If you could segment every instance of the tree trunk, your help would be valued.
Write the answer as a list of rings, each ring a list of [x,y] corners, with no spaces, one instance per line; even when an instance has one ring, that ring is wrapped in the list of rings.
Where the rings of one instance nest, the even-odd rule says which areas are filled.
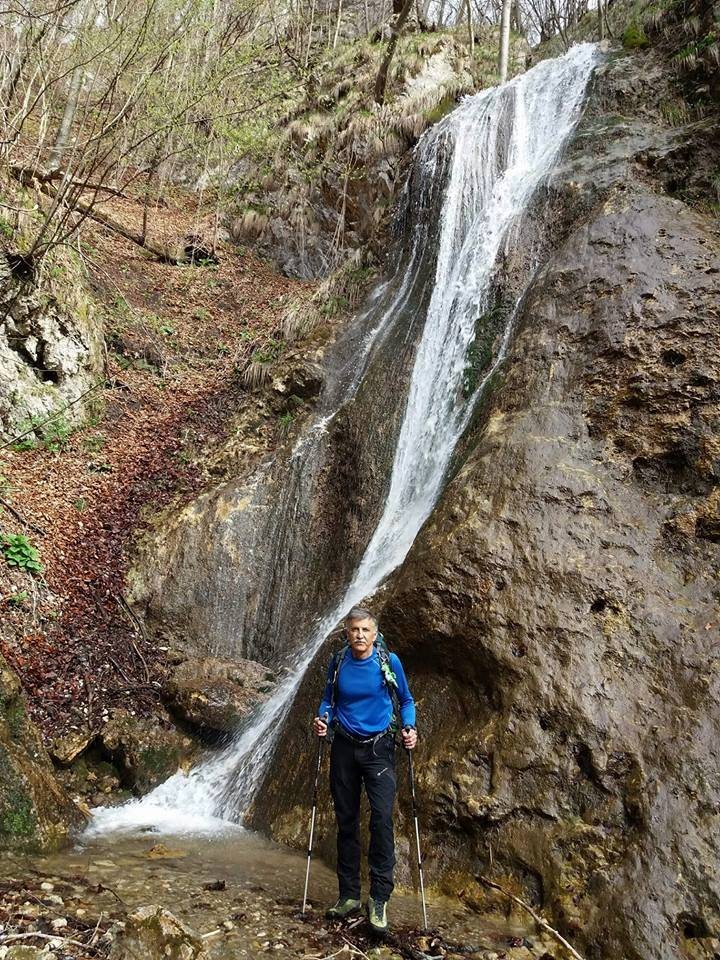
[[[377,75],[375,86],[374,96],[375,102],[381,105],[384,103],[386,85],[388,72],[401,31],[412,7],[413,0],[405,0],[404,4],[399,14],[395,20],[391,25],[391,36],[389,40],[387,50]],[[397,0],[393,0],[394,4]]]
[[[466,0],[467,24],[468,28],[470,53],[471,59],[474,55],[474,32],[472,18],[471,0]]]
[[[83,81],[83,72],[81,67],[76,67],[71,78],[69,91],[62,118],[55,141],[48,160],[48,168],[53,171],[59,168],[68,145],[71,131],[78,105]]]
[[[522,13],[519,0],[514,0],[512,11],[512,22],[513,22],[515,31],[519,34],[524,36],[525,32],[522,17]]]
[[[332,48],[335,49],[338,41],[339,32],[341,23],[342,13],[342,4],[343,0],[338,0],[338,5],[336,25],[335,30]]]
[[[307,69],[310,57],[314,26],[315,4],[315,0],[312,0],[311,6],[309,27],[308,30],[308,39],[306,52],[304,60],[304,67]]]
[[[512,4],[512,0],[503,0],[501,20],[500,45],[499,56],[499,65],[500,83],[506,82],[508,70],[509,51],[510,17]]]
[[[605,29],[603,9],[603,0],[598,0],[598,13],[599,35],[599,39],[600,41],[604,40],[605,34]]]

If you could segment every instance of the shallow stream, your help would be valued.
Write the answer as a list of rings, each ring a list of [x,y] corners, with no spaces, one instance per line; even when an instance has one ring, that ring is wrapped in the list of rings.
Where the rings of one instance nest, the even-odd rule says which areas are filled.
[[[37,857],[10,856],[4,875],[28,881],[26,909],[49,922],[55,917],[66,917],[72,926],[75,918],[91,926],[102,917],[121,919],[139,905],[161,904],[203,937],[211,957],[226,960],[272,954],[291,957],[325,957],[344,947],[345,937],[376,956],[393,957],[392,949],[364,939],[365,925],[326,924],[322,918],[325,907],[336,899],[335,874],[323,863],[313,861],[310,888],[312,906],[305,921],[299,917],[306,863],[306,857],[238,827],[212,837],[139,835],[98,838],[61,853]],[[495,916],[488,919],[473,912],[456,900],[433,895],[428,898],[429,925],[447,941],[477,948],[470,956],[519,958],[541,957],[549,947],[519,922]],[[420,940],[421,906],[415,894],[398,892],[391,900],[390,919],[394,932],[415,942]],[[511,944],[528,937],[531,947]]]

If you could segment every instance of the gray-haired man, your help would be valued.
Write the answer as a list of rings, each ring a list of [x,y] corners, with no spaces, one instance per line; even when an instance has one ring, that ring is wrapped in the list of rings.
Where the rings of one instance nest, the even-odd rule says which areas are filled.
[[[399,709],[404,748],[413,749],[418,741],[415,726],[415,706],[399,657],[387,653],[375,617],[364,608],[353,608],[345,620],[347,647],[332,658],[328,670],[324,696],[313,724],[315,733],[322,738],[327,735],[328,726],[320,718],[326,714],[335,732],[331,751],[330,782],[337,823],[337,869],[340,899],[327,913],[329,919],[340,919],[358,911],[361,907],[359,823],[361,788],[364,784],[371,808],[369,853],[370,891],[368,910],[370,924],[379,934],[387,930],[387,902],[392,892],[395,860],[392,813],[396,790],[394,698]]]

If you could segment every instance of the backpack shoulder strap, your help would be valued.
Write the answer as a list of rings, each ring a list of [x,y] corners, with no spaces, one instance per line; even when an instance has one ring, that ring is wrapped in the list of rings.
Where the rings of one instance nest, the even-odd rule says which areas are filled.
[[[334,714],[337,699],[338,689],[338,678],[340,667],[344,659],[346,653],[349,648],[347,644],[334,653],[332,664],[332,691],[330,704]]]
[[[391,730],[396,731],[401,725],[399,697],[397,679],[391,665],[389,652],[383,636],[378,633],[375,643],[384,684],[386,686],[391,699],[393,710],[393,716],[391,724]]]

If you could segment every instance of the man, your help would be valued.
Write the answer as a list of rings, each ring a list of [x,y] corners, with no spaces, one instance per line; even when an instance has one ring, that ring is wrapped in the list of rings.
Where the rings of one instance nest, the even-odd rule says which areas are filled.
[[[340,899],[325,914],[330,920],[346,917],[361,909],[359,823],[361,787],[364,783],[371,809],[369,851],[370,893],[368,904],[369,923],[377,933],[387,931],[387,903],[393,889],[393,869],[395,862],[392,813],[396,790],[395,759],[395,729],[398,721],[402,727],[402,743],[407,750],[416,747],[415,707],[400,660],[394,653],[387,654],[375,617],[366,609],[355,607],[345,619],[347,647],[332,659],[329,666],[324,697],[313,723],[314,731],[320,738],[327,735],[329,724],[334,728],[330,766],[330,783],[337,823],[337,869]],[[394,700],[401,715],[396,719]]]

